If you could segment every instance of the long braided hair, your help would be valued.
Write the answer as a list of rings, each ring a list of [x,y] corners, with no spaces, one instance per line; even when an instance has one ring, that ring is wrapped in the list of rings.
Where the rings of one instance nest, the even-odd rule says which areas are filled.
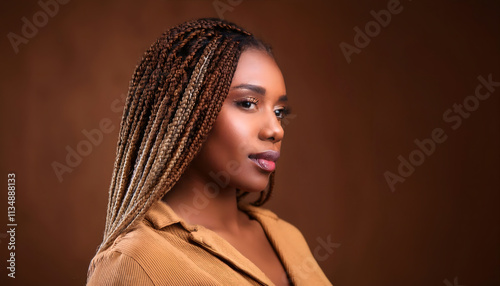
[[[205,18],[187,22],[172,28],[159,37],[145,53],[134,73],[130,85],[122,117],[112,180],[110,188],[104,237],[98,251],[106,250],[120,234],[126,232],[142,217],[152,204],[163,197],[175,184],[198,152],[211,129],[226,97],[241,53],[248,48],[256,48],[266,51],[272,56],[270,48],[251,34],[232,23],[214,18]],[[268,200],[274,186],[274,171],[271,175],[267,191],[261,191],[260,197],[252,204],[261,205]],[[238,199],[247,194],[238,190]]]

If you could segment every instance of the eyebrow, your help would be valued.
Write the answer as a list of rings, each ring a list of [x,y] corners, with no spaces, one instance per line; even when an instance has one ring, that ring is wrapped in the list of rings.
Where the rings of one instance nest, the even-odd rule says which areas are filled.
[[[266,92],[266,90],[264,87],[256,85],[250,84],[242,84],[232,87],[232,89],[246,89],[261,95],[264,96],[265,96]],[[278,101],[281,102],[287,102],[288,100],[287,95],[283,95],[279,97]]]

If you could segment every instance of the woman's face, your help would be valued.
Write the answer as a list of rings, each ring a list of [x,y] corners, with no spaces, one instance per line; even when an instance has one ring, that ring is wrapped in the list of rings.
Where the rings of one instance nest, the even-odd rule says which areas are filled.
[[[266,189],[271,172],[275,170],[275,162],[278,158],[284,133],[281,121],[288,111],[285,83],[281,72],[274,60],[266,52],[254,49],[248,49],[241,54],[228,94],[214,125],[198,156],[192,161],[192,167],[198,171],[200,176],[208,176],[207,179],[218,184],[219,188],[231,187],[251,192],[256,192]]]

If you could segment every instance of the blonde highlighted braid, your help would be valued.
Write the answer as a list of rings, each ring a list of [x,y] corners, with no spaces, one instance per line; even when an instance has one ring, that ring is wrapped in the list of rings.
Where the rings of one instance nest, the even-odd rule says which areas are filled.
[[[119,235],[125,232],[141,219],[152,204],[163,197],[175,184],[198,152],[212,127],[227,95],[236,66],[241,52],[250,47],[265,50],[272,56],[270,48],[247,31],[229,22],[217,19],[206,18],[186,22],[167,31],[147,50],[132,77],[123,113],[110,189],[104,237],[98,251],[106,250]],[[272,191],[274,183],[274,171],[270,177],[269,187],[267,191],[262,191],[260,197],[254,204],[261,205],[267,201]],[[243,192],[238,197],[242,197],[247,194]]]

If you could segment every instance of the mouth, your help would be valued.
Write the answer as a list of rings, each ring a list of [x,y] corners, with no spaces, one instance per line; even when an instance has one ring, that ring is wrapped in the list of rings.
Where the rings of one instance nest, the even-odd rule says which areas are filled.
[[[248,157],[259,167],[263,170],[269,172],[271,172],[275,170],[276,166],[276,162],[279,158],[280,156],[280,152],[276,151],[269,150],[264,152],[251,154]]]

